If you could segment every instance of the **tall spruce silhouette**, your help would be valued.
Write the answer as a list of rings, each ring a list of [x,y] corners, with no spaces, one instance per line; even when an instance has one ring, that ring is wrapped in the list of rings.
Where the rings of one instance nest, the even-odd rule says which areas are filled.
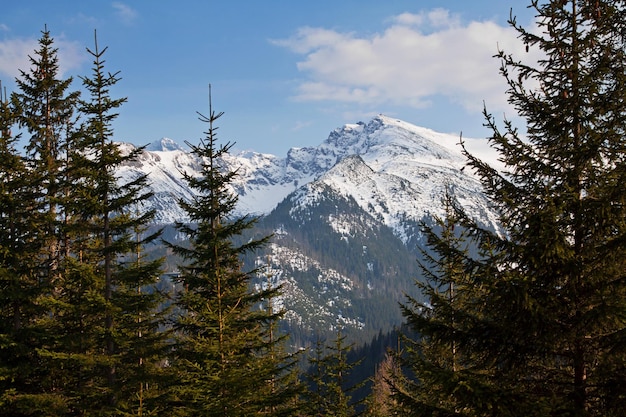
[[[229,188],[237,173],[226,169],[221,159],[231,150],[232,144],[218,145],[215,122],[224,114],[212,111],[210,87],[209,88],[209,116],[200,115],[199,120],[209,125],[204,138],[197,146],[187,143],[192,153],[204,162],[199,178],[184,173],[185,181],[199,194],[192,202],[179,202],[189,216],[190,224],[178,224],[179,230],[189,237],[189,245],[171,245],[173,251],[184,259],[178,280],[181,289],[175,302],[180,312],[173,325],[178,337],[172,365],[177,372],[178,383],[172,389],[176,396],[174,407],[180,415],[241,416],[268,415],[289,415],[294,403],[295,388],[284,383],[289,380],[290,370],[294,365],[293,358],[276,347],[285,339],[274,334],[274,323],[283,313],[260,307],[279,294],[279,289],[268,286],[259,290],[250,287],[251,279],[263,273],[259,268],[244,272],[241,257],[262,247],[270,236],[249,240],[238,246],[232,240],[254,226],[256,218],[234,215],[238,196]]]
[[[482,229],[469,219],[460,218],[481,254],[466,260],[466,270],[475,292],[454,322],[463,328],[451,337],[444,329],[432,333],[432,337],[454,339],[459,357],[466,360],[463,373],[440,374],[442,384],[454,384],[458,389],[450,392],[456,408],[446,414],[517,416],[622,416],[626,400],[624,334],[626,330],[626,192],[623,185],[626,178],[626,1],[558,0],[530,3],[536,13],[538,30],[525,30],[512,17],[510,23],[528,48],[537,48],[544,56],[534,65],[501,51],[496,55],[502,62],[501,72],[508,83],[508,100],[527,124],[520,132],[508,119],[500,126],[485,109],[486,124],[491,130],[490,143],[499,153],[505,169],[500,172],[467,152],[469,165],[477,172],[489,197],[500,212],[501,235]]]

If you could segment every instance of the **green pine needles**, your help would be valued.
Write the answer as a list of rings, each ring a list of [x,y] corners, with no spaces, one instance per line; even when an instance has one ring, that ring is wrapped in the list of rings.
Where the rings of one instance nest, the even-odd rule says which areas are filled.
[[[145,233],[154,213],[136,215],[137,209],[149,195],[144,192],[147,179],[142,177],[125,184],[119,184],[114,172],[120,165],[136,158],[137,152],[125,156],[113,141],[111,124],[125,99],[111,99],[108,89],[120,79],[104,72],[103,49],[87,50],[94,60],[93,76],[81,78],[89,98],[81,100],[78,92],[68,92],[72,79],[59,80],[57,58],[52,39],[46,29],[40,41],[40,48],[31,59],[32,69],[17,81],[19,92],[12,94],[10,105],[3,99],[3,105],[2,174],[7,180],[2,191],[2,235],[9,239],[2,241],[0,284],[2,288],[0,411],[7,415],[94,415],[145,414],[160,408],[155,399],[161,395],[157,381],[163,372],[162,364],[168,349],[168,333],[161,328],[165,311],[159,309],[164,295],[152,290],[161,272],[161,260],[146,259],[144,248],[159,235]],[[12,121],[31,135],[24,156],[16,152],[9,133]]]
[[[178,336],[172,365],[177,370],[180,383],[172,387],[180,404],[178,408],[183,415],[242,416],[289,414],[287,410],[294,405],[295,387],[286,383],[295,361],[279,347],[285,338],[273,336],[274,324],[284,313],[258,307],[270,302],[279,292],[279,288],[268,287],[257,292],[250,287],[251,280],[259,274],[259,270],[243,271],[241,256],[257,249],[268,241],[269,237],[248,241],[241,245],[234,245],[233,239],[252,227],[257,219],[246,216],[238,217],[232,215],[238,198],[229,187],[236,173],[222,168],[221,159],[229,150],[232,144],[218,145],[215,122],[223,113],[216,113],[210,108],[209,117],[200,115],[200,120],[208,125],[205,139],[198,145],[190,145],[192,153],[204,161],[200,178],[185,174],[185,180],[199,193],[193,202],[179,202],[191,218],[191,224],[179,224],[178,228],[189,237],[189,246],[171,246],[186,262],[178,279],[181,289],[175,302],[182,312],[174,322],[174,330]]]
[[[352,397],[360,383],[347,388],[346,379],[357,365],[349,363],[344,335],[325,347],[319,343],[310,362],[313,373],[304,378],[298,371],[301,360],[278,325],[284,312],[273,310],[282,288],[270,286],[260,261],[248,268],[244,262],[272,238],[253,233],[258,218],[236,214],[237,196],[233,189],[237,173],[223,163],[233,145],[218,143],[216,124],[222,112],[199,116],[207,131],[198,144],[188,144],[202,165],[200,176],[183,175],[197,197],[180,203],[190,221],[176,226],[189,240],[165,245],[180,260],[175,291],[161,293],[162,260],[152,252],[161,235],[151,224],[154,213],[141,207],[150,197],[146,175],[124,182],[115,175],[120,166],[135,162],[143,147],[126,154],[114,138],[113,123],[126,99],[109,96],[120,75],[105,71],[104,50],[96,42],[87,52],[93,61],[91,74],[82,78],[82,94],[72,89],[73,78],[61,79],[54,41],[45,28],[27,71],[22,71],[11,96],[0,90],[0,414],[16,416],[145,416],[149,415],[206,416],[400,415],[421,416],[621,416],[626,408],[626,46],[626,0],[530,0],[537,17],[537,29],[524,29],[511,16],[510,23],[523,43],[542,52],[540,61],[529,64],[500,50],[497,54],[510,103],[525,122],[524,134],[508,120],[500,124],[485,110],[485,123],[505,169],[498,171],[465,150],[469,167],[475,171],[499,216],[500,230],[485,230],[455,203],[453,185],[444,198],[445,216],[421,225],[428,242],[419,259],[423,279],[416,283],[423,298],[407,298],[400,308],[412,333],[400,339],[396,351],[388,353],[373,379],[372,395],[363,403]],[[25,136],[25,150],[18,151],[19,131]]]
[[[525,30],[512,17],[510,22],[528,48],[538,48],[545,56],[533,67],[502,51],[497,56],[502,62],[501,72],[507,81],[509,101],[526,121],[528,134],[524,136],[505,119],[503,130],[485,110],[486,125],[492,130],[491,145],[499,152],[506,169],[500,173],[466,151],[469,164],[478,174],[488,195],[500,212],[501,234],[484,230],[457,209],[440,222],[440,232],[427,231],[436,259],[428,265],[432,284],[424,287],[432,302],[427,308],[409,300],[404,312],[413,329],[424,336],[421,342],[408,346],[407,363],[415,373],[417,384],[396,384],[399,399],[412,415],[586,416],[622,416],[626,399],[624,379],[626,314],[626,190],[623,185],[626,178],[626,2],[594,0],[531,2],[536,13],[539,31]],[[465,237],[448,233],[453,225],[464,228]],[[469,244],[474,256],[463,250]]]

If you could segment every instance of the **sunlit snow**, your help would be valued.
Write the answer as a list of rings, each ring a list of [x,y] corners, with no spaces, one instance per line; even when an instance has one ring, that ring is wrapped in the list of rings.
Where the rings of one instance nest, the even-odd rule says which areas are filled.
[[[250,151],[227,155],[224,161],[228,169],[236,170],[237,175],[231,189],[239,195],[238,212],[259,215],[269,213],[276,205],[289,196],[301,206],[314,204],[327,185],[345,196],[351,196],[364,210],[382,220],[404,240],[408,238],[402,224],[405,219],[419,220],[426,214],[443,215],[441,201],[447,186],[470,214],[485,224],[495,224],[496,220],[480,190],[480,185],[469,169],[464,169],[466,161],[461,152],[458,136],[440,133],[380,114],[367,123],[348,124],[332,131],[327,139],[316,147],[292,148],[284,158]],[[147,173],[154,195],[149,204],[158,211],[156,219],[160,224],[187,220],[185,213],[177,206],[178,199],[189,201],[195,196],[182,179],[183,173],[199,175],[200,161],[171,139],[165,138],[148,146],[137,161],[122,167],[118,172],[121,183]],[[338,215],[331,220],[333,227],[349,236],[345,220]],[[477,139],[466,139],[467,147],[481,150]],[[490,163],[497,163],[490,154],[486,154]]]

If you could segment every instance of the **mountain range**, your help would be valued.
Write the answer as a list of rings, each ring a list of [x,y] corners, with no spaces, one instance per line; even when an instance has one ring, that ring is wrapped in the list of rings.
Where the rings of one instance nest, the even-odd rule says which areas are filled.
[[[336,129],[319,146],[290,149],[285,157],[247,151],[227,155],[223,162],[227,169],[237,171],[238,175],[232,185],[239,198],[238,213],[260,216],[254,234],[274,236],[264,251],[244,260],[249,267],[260,267],[263,272],[254,285],[282,285],[283,293],[274,307],[286,309],[284,325],[290,332],[295,346],[305,345],[320,335],[336,332],[339,325],[354,341],[367,340],[381,331],[387,331],[403,321],[397,304],[404,301],[407,294],[417,296],[414,281],[421,278],[416,260],[425,244],[419,222],[432,224],[433,216],[444,216],[442,199],[447,188],[469,215],[488,228],[497,228],[497,217],[481,189],[480,182],[466,165],[456,136],[440,133],[380,114],[366,123],[348,124]],[[156,223],[166,225],[189,220],[176,203],[181,199],[190,200],[194,194],[182,179],[182,172],[198,175],[201,162],[180,145],[170,139],[164,138],[147,146],[135,162],[120,167],[118,173],[121,183],[147,173],[153,194],[147,206],[156,210]],[[184,238],[172,233],[173,238]],[[129,149],[134,145],[122,144]]]

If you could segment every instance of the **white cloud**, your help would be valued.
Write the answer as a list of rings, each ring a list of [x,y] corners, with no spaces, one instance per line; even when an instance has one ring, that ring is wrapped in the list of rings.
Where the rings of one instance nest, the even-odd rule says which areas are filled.
[[[111,4],[115,10],[118,17],[126,24],[130,24],[136,19],[138,15],[136,11],[132,8],[126,4],[119,2],[115,2]]]
[[[60,73],[61,77],[68,76],[76,70],[82,68],[83,65],[89,61],[84,44],[78,42],[61,39],[59,40],[55,40],[55,44],[58,48],[58,54],[60,69]]]
[[[471,111],[481,110],[484,100],[490,109],[499,111],[509,109],[504,92],[507,86],[499,73],[500,62],[492,56],[501,48],[515,56],[528,55],[514,30],[490,21],[474,21],[462,25],[460,18],[443,9],[437,9],[417,14],[404,13],[389,20],[389,25],[383,32],[365,36],[352,33],[343,33],[328,29],[307,27],[299,29],[292,38],[272,41],[304,57],[296,65],[305,78],[299,85],[295,98],[304,101],[339,101],[348,103],[408,105],[417,108],[428,106],[435,96],[441,95]]]
[[[33,53],[37,46],[37,41],[29,39],[13,39],[0,42],[0,73],[8,75],[13,78],[19,75],[19,69],[28,69],[29,65],[28,55]]]
[[[28,71],[30,67],[29,55],[36,59],[35,52],[40,47],[37,39],[9,39],[0,42],[0,74],[8,75],[12,78],[18,77],[21,70]],[[59,49],[57,54],[59,65],[59,76],[64,77],[75,69],[80,68],[87,59],[83,47],[78,42],[74,42],[62,39],[59,40],[55,39],[53,47]]]

